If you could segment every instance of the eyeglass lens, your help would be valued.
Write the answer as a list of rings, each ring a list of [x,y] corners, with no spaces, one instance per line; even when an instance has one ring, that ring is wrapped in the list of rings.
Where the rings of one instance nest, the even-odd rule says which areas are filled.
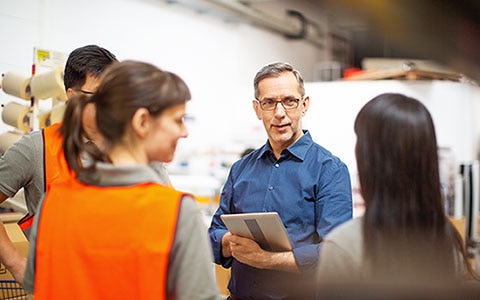
[[[275,110],[278,103],[282,103],[281,104],[285,110],[288,110],[297,108],[299,104],[300,99],[296,98],[286,98],[279,101],[277,101],[269,99],[264,99],[266,100],[259,101],[260,105],[263,110]]]

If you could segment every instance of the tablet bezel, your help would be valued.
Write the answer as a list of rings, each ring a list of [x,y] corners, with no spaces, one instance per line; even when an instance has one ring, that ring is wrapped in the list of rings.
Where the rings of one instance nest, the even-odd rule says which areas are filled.
[[[248,213],[226,214],[220,216],[222,220],[230,232],[233,234],[249,238],[256,241],[262,249],[275,252],[290,251],[293,249],[291,241],[285,228],[277,212],[260,212],[256,213]]]

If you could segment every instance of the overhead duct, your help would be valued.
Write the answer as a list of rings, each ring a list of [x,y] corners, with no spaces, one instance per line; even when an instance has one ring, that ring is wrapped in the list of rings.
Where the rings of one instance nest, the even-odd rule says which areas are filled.
[[[301,24],[301,28],[299,32],[295,35],[288,34],[284,34],[287,38],[296,39],[304,39],[307,35],[307,28],[308,24],[307,20],[302,13],[299,12],[294,10],[287,10],[287,14],[290,16],[292,16],[296,17],[300,20]]]
[[[180,3],[186,5],[203,13],[211,13],[215,15],[224,15],[225,18],[229,18],[224,14],[228,14],[232,19],[249,23],[253,25],[267,29],[280,34],[287,38],[294,39],[302,39],[320,48],[324,47],[322,35],[319,31],[319,26],[311,21],[307,20],[302,13],[294,10],[287,10],[286,14],[294,18],[294,21],[300,21],[300,28],[296,28],[290,21],[281,19],[272,15],[267,14],[262,11],[238,1],[228,0],[168,0],[167,3]],[[312,25],[317,31],[318,35],[312,35],[307,33],[307,29],[308,25]]]

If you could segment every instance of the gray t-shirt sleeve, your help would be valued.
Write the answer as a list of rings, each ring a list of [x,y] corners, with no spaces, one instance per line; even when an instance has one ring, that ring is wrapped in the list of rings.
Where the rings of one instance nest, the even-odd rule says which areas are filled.
[[[348,221],[338,226],[326,236],[321,249],[319,263],[317,270],[317,283],[322,284],[332,283],[336,284],[352,280],[361,280],[364,268],[362,267],[363,259],[363,251],[362,216]]]
[[[29,212],[34,214],[37,206],[44,193],[44,177],[43,154],[43,140],[41,131],[37,131],[22,137],[21,139],[8,148],[0,158],[0,192],[12,198],[21,188],[24,188],[26,203]]]
[[[179,300],[196,299],[221,299],[215,279],[215,271],[213,261],[213,256],[207,233],[207,226],[203,220],[201,211],[198,205],[193,198],[189,196],[185,196],[182,200],[175,237],[170,257],[167,286],[170,298]]]

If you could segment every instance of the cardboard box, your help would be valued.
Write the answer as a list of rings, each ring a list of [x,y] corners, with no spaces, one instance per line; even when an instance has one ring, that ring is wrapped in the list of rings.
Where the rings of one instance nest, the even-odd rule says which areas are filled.
[[[463,240],[465,240],[465,219],[464,217],[458,218],[449,217],[450,222],[451,222],[458,231],[460,234]]]
[[[219,265],[215,264],[215,270],[217,285],[222,296],[228,296],[229,294],[228,288],[227,288],[229,280],[230,280],[230,269],[227,269]]]
[[[27,239],[22,231],[16,222],[24,215],[16,213],[0,213],[0,217],[5,227],[7,233],[9,237],[13,243],[20,252],[22,256],[26,257],[28,256],[29,244]],[[15,282],[10,282],[14,280],[13,277],[3,264],[0,263],[0,299],[27,299],[27,296],[25,296],[25,291],[18,286]]]

